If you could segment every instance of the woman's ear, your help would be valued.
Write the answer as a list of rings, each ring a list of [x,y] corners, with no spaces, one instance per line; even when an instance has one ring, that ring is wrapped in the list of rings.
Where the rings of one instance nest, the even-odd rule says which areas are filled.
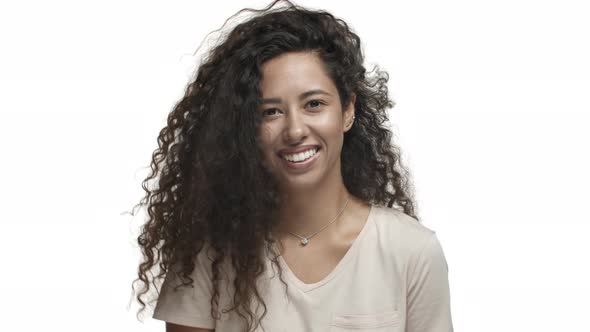
[[[355,116],[355,109],[356,95],[353,93],[351,96],[350,101],[346,107],[345,111],[343,113],[344,120],[344,124],[343,131],[346,132],[351,128],[354,122]]]

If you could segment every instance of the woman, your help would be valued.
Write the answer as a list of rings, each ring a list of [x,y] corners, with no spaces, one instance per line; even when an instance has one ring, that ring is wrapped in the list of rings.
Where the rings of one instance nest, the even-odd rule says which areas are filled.
[[[387,73],[366,74],[359,37],[341,20],[324,11],[313,11],[291,4],[285,8],[274,8],[276,1],[252,18],[236,26],[208,55],[181,101],[176,105],[159,137],[160,147],[153,156],[152,173],[144,183],[158,176],[157,190],[145,187],[149,218],[138,240],[146,260],[139,267],[139,277],[147,287],[137,298],[149,291],[148,272],[158,264],[161,268],[157,278],[165,276],[152,317],[165,321],[168,331],[452,331],[447,263],[435,232],[420,224],[415,214],[408,171],[401,166],[399,149],[390,143],[392,134],[384,124],[393,102],[387,98]]]

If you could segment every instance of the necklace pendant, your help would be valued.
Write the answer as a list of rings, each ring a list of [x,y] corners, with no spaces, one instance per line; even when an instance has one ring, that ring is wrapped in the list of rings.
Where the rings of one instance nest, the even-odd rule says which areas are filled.
[[[306,238],[302,238],[304,239],[301,239],[301,244],[304,246],[308,244],[309,242],[310,241]]]

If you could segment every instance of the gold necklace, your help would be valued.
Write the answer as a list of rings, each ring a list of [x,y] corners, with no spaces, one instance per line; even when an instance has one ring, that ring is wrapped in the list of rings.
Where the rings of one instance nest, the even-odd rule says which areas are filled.
[[[323,230],[332,223],[338,219],[338,218],[343,212],[347,205],[349,201],[349,197],[344,205],[344,206],[338,214],[333,220],[318,231],[307,237],[304,237],[293,233],[288,231],[287,232],[299,238],[301,241],[302,246],[306,246],[311,238]]]

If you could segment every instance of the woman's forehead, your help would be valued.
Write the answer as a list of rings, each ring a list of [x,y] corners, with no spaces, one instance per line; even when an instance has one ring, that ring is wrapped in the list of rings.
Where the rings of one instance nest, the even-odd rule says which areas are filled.
[[[335,87],[329,76],[326,75],[320,59],[315,54],[307,52],[300,52],[296,53],[287,53],[267,61],[262,68],[262,78],[260,84],[260,88],[265,98],[274,98],[274,95],[297,94],[313,89],[320,89],[331,93]]]

